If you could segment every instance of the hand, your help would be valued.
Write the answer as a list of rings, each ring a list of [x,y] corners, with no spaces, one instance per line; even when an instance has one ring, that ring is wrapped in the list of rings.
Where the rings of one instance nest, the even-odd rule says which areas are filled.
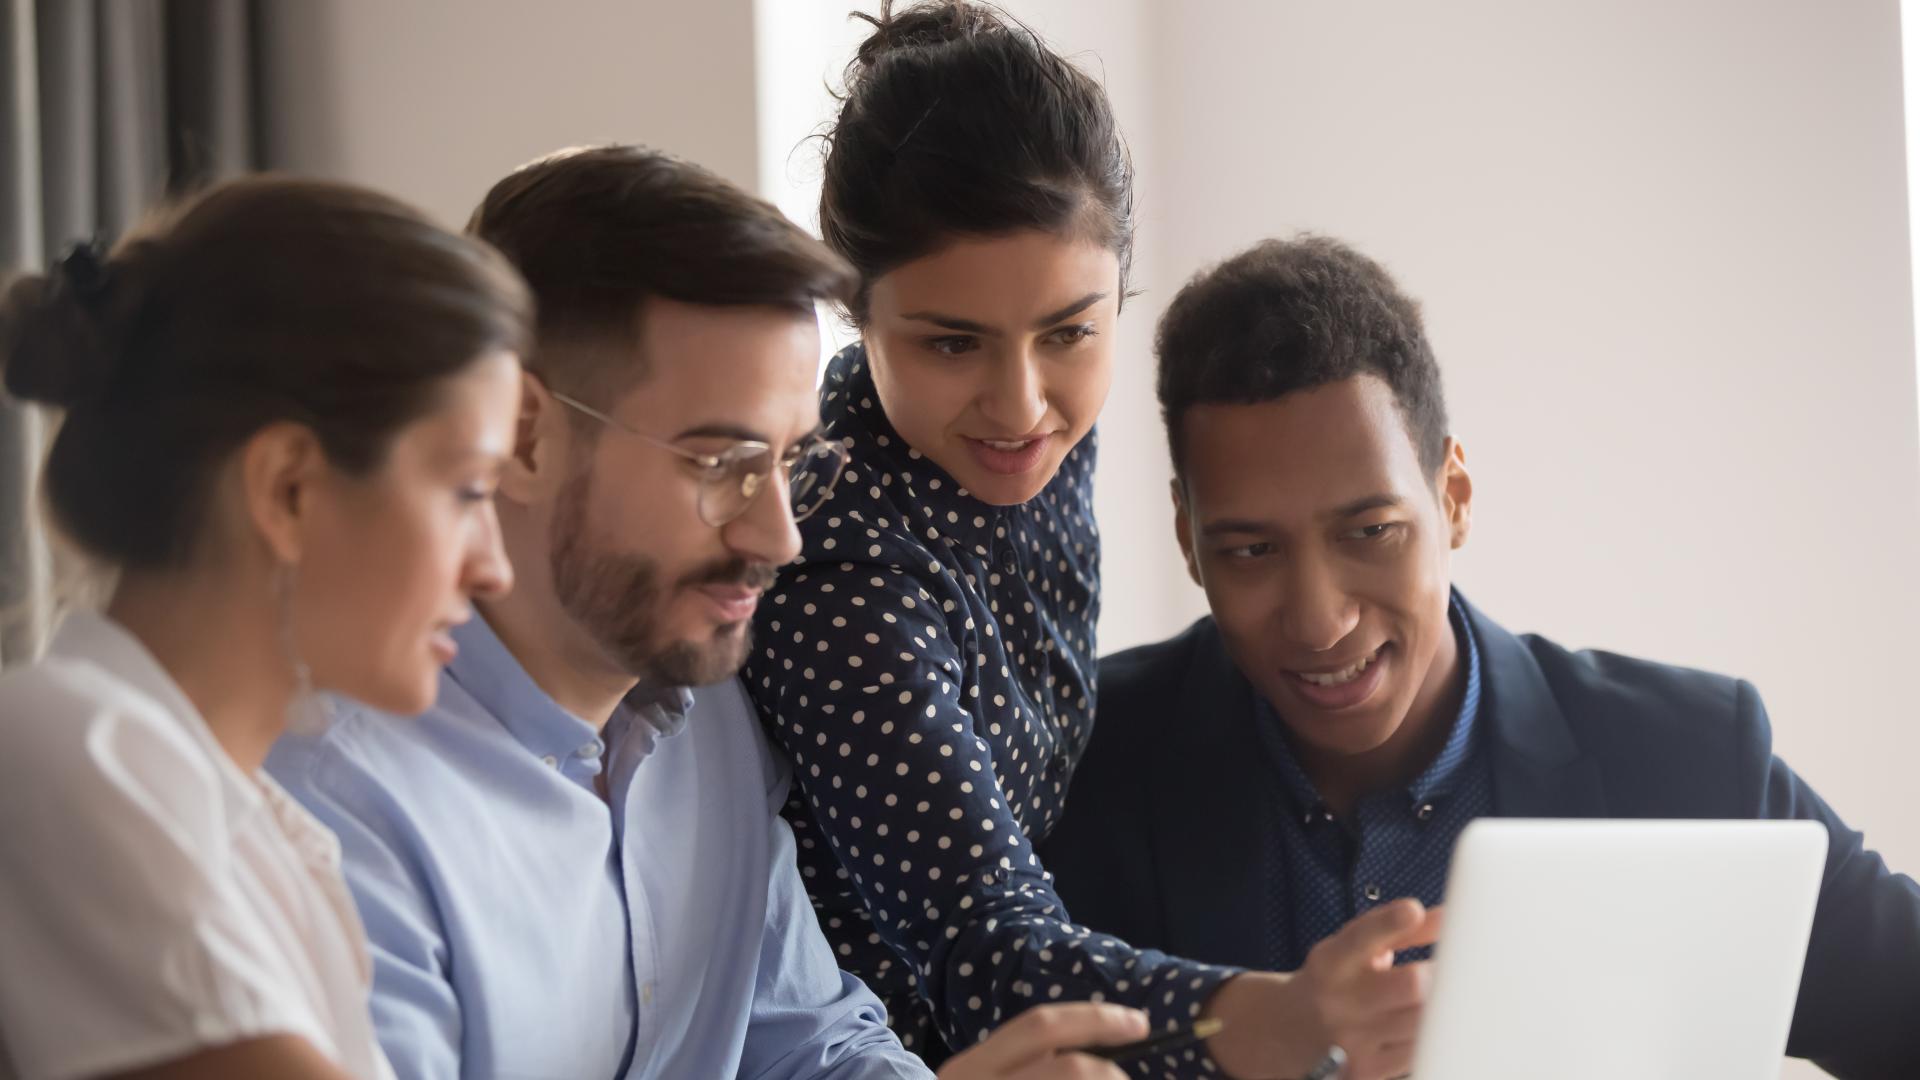
[[[1142,1012],[1110,1004],[1079,1003],[1033,1007],[993,1032],[987,1039],[950,1059],[938,1073],[938,1080],[1124,1080],[1124,1074],[1114,1064],[1087,1055],[1070,1053],[1072,1048],[1093,1045],[1115,1045],[1139,1040],[1148,1036],[1148,1020]]]
[[[1227,1021],[1226,1029],[1210,1043],[1214,1059],[1233,1077],[1299,1077],[1316,1064],[1330,1046],[1340,1045],[1349,1059],[1341,1080],[1391,1080],[1410,1072],[1415,1039],[1431,976],[1428,963],[1392,964],[1396,951],[1434,944],[1441,922],[1439,909],[1427,910],[1416,900],[1402,899],[1363,914],[1313,948],[1301,969],[1289,975],[1251,972],[1227,981],[1215,994],[1205,1013]]]
[[[1316,945],[1290,986],[1305,999],[1327,1036],[1325,1045],[1340,1045],[1349,1059],[1342,1080],[1390,1080],[1411,1072],[1416,1033],[1430,986],[1431,964],[1422,962],[1394,966],[1394,954],[1399,950],[1431,945],[1438,940],[1441,918],[1439,909],[1427,910],[1416,900],[1406,899],[1382,906],[1353,920],[1334,935]]]

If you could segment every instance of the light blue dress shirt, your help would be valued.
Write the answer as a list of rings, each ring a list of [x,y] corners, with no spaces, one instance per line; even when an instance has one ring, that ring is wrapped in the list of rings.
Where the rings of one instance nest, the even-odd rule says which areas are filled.
[[[402,719],[341,702],[324,734],[283,738],[267,762],[270,773],[340,836],[345,874],[369,934],[375,962],[373,1013],[380,1039],[401,1078],[832,1078],[836,1080],[925,1079],[929,1072],[887,1029],[879,1002],[855,977],[841,972],[813,914],[796,868],[792,833],[779,816],[789,786],[738,683],[630,697],[601,731],[563,710],[534,683],[482,619],[458,629],[459,656],[443,673],[436,707],[417,719]],[[595,789],[602,768],[609,770],[605,800]]]

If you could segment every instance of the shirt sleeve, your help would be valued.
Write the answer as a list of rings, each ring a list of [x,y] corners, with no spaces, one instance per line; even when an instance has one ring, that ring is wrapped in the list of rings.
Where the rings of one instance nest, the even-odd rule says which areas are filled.
[[[404,816],[390,801],[380,783],[320,740],[295,745],[290,739],[277,746],[270,763],[275,778],[338,837],[344,874],[367,935],[374,969],[371,1011],[376,1035],[398,1078],[405,1080],[458,1080],[461,1074],[462,1017],[449,972],[446,939],[430,893],[406,848],[392,833]]]
[[[776,811],[785,801],[787,784],[779,784],[767,816],[772,835],[766,929],[763,933],[758,972],[739,1073],[741,1077],[769,1080],[930,1080],[931,1074],[917,1056],[906,1050],[886,1025],[883,1005],[859,979],[840,970],[814,915],[798,871],[792,831]]]
[[[1828,854],[1787,1050],[1790,1055],[1809,1059],[1841,1080],[1880,1080],[1913,1075],[1920,1062],[1920,1025],[1913,1024],[1912,1003],[1920,1000],[1920,888],[1911,877],[1891,872],[1877,853],[1865,846],[1863,834],[1853,829],[1771,750],[1769,720],[1753,686],[1740,682],[1736,693],[1744,776],[1757,778],[1745,809],[1748,817],[1820,821],[1828,830]]]
[[[949,625],[946,614],[966,609],[941,576],[923,582],[900,568],[845,562],[837,567],[814,564],[782,580],[763,628],[768,635],[748,680],[764,719],[795,764],[795,778],[821,832],[870,913],[877,933],[910,968],[948,1043],[963,1049],[1030,1005],[1054,1001],[1107,1000],[1143,1008],[1159,1029],[1174,1029],[1198,1015],[1214,988],[1238,971],[1180,959],[1138,948],[1072,923],[1004,794],[998,776],[1023,770],[1017,748],[1007,761],[996,761],[968,706],[979,701],[978,653],[962,635],[995,633],[991,626]],[[988,724],[1019,724],[1032,720],[988,710]]]
[[[313,1009],[290,978],[270,932],[232,880],[232,815],[265,810],[225,804],[232,795],[210,753],[156,703],[104,701],[78,689],[43,686],[37,694],[9,695],[1,719],[11,728],[0,751],[0,922],[0,1016],[6,1017],[6,1048],[21,1080],[118,1072],[177,1059],[208,1048],[267,1035],[295,1034],[322,1048],[329,1045]]]

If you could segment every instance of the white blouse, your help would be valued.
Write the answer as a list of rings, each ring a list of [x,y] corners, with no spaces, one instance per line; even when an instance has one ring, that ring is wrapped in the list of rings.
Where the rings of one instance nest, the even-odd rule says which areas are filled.
[[[361,926],[341,877],[337,840],[262,772],[248,776],[227,756],[193,705],[137,639],[105,617],[75,613],[61,627],[44,661],[0,675],[0,1048],[0,1072],[30,1080],[86,1076],[153,1065],[235,1041],[270,1035],[300,1035],[356,1078],[392,1077],[369,1020],[370,962]]]

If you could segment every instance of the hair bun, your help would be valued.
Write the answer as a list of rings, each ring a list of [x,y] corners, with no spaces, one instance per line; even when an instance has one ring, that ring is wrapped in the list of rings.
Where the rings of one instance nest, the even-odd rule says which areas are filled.
[[[1002,28],[1004,23],[995,11],[983,4],[961,0],[925,0],[895,14],[892,0],[883,0],[877,17],[856,11],[851,15],[872,25],[875,30],[859,45],[853,66],[863,69],[872,67],[884,54],[902,49],[930,47],[964,39],[979,32]]]
[[[102,309],[110,272],[95,245],[78,245],[45,274],[27,274],[12,281],[0,296],[0,368],[7,393],[15,398],[69,409],[100,399],[108,390],[116,363],[116,348],[106,329]]]

